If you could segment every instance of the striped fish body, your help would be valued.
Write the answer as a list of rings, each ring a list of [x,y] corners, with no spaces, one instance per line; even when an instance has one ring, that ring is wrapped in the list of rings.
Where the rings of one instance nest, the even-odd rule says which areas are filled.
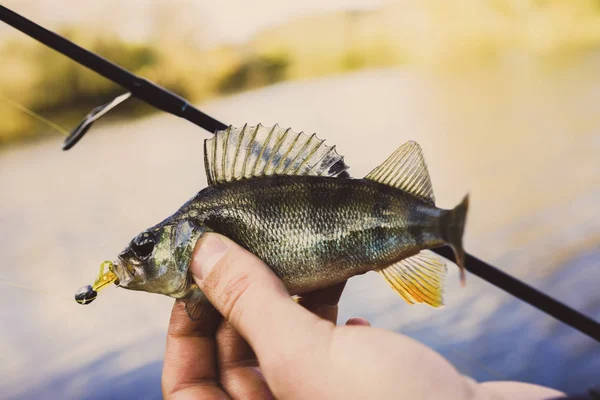
[[[173,217],[177,219],[191,218],[209,230],[225,235],[264,260],[284,282],[293,295],[335,284],[357,274],[386,267],[400,260],[416,254],[423,249],[444,245],[440,225],[446,212],[398,189],[369,180],[303,176],[275,176],[234,182],[216,187],[210,187],[202,191]]]
[[[194,246],[203,233],[211,231],[225,235],[265,261],[282,280],[292,294],[300,294],[332,285],[371,270],[379,271],[396,292],[409,303],[425,303],[436,308],[443,304],[442,291],[446,268],[444,261],[427,249],[447,244],[453,247],[461,272],[464,260],[462,240],[468,204],[467,198],[453,210],[444,210],[436,207],[430,180],[420,148],[415,142],[407,142],[363,179],[350,179],[343,157],[317,137],[275,127],[258,127],[228,128],[205,142],[205,169],[209,186],[197,194],[170,217],[137,235],[121,253],[114,267],[119,286],[129,289],[163,294],[184,300],[190,317],[199,318],[209,303],[188,272]]]

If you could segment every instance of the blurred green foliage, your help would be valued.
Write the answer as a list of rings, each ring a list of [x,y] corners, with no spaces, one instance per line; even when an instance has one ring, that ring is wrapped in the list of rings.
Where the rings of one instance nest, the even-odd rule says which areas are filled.
[[[93,108],[107,102],[126,90],[112,82],[46,47],[30,40],[18,38],[0,44],[0,131],[0,146],[10,143],[56,133],[45,124],[20,109],[14,103],[21,105],[31,111],[68,129],[73,127]],[[210,94],[215,84],[206,84],[206,68],[198,67],[207,54],[196,48],[170,43],[129,43],[118,38],[99,34],[95,32],[72,28],[58,32],[80,45],[137,74],[157,82],[168,89],[196,102]],[[136,116],[145,114],[154,109],[138,101],[132,101],[116,109],[110,116]]]
[[[259,87],[275,83],[286,78],[286,70],[289,64],[287,57],[283,55],[260,55],[251,57],[240,64],[230,72],[224,75],[219,81],[217,85],[219,93],[230,93]]]
[[[479,0],[423,0],[419,2],[392,3],[378,10],[368,11],[342,11],[295,19],[261,32],[243,45],[202,49],[186,41],[160,37],[150,43],[131,43],[83,25],[64,30],[60,33],[86,48],[195,102],[219,95],[255,88],[284,80],[321,76],[364,68],[411,64],[413,67],[446,71],[468,71],[469,67],[509,60],[514,54],[544,61],[572,59],[581,51],[596,51],[600,43],[600,3],[596,0],[496,0],[483,2]],[[122,93],[123,89],[61,55],[25,37],[19,37],[0,43],[0,145],[53,133],[49,127],[1,98],[7,98],[62,126],[71,128],[93,108]],[[132,101],[116,109],[115,116],[137,116],[153,110],[140,102]]]
[[[2,96],[22,105],[40,115],[60,124],[69,125],[81,118],[92,108],[108,101],[113,97],[122,93],[123,89],[95,73],[36,43],[15,40],[4,43],[0,50],[0,87]],[[138,44],[127,43],[98,35],[97,37],[77,35],[78,31],[70,30],[61,33],[97,53],[137,73],[159,63],[161,56],[155,48]],[[15,107],[1,103],[0,112],[0,145],[19,139],[25,139],[37,136],[48,131],[48,127]],[[132,111],[131,106],[120,111]]]

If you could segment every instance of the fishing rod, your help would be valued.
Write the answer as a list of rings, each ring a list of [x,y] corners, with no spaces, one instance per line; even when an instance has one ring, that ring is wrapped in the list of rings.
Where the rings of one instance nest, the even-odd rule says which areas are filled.
[[[5,7],[0,4],[0,20],[80,64],[103,76],[113,82],[127,89],[130,94],[158,109],[185,119],[213,133],[218,130],[227,128],[226,125],[207,115],[191,105],[187,100],[168,90],[146,79],[142,78],[115,64],[77,45],[65,38],[48,30]],[[72,132],[64,142],[63,150],[67,150],[74,146],[83,136],[95,121],[130,97],[125,94],[105,105],[95,108]]]
[[[148,80],[144,79],[51,31],[0,5],[0,20],[82,65],[127,89],[129,92],[117,97],[113,101],[92,110],[64,141],[63,150],[71,149],[85,134],[94,122],[133,95],[158,109],[185,119],[211,133],[227,128],[225,124],[205,114],[190,104],[187,100]],[[577,330],[600,342],[600,323],[572,308],[541,292],[529,285],[491,265],[469,254],[466,254],[465,268],[473,274],[507,292]],[[444,257],[454,261],[454,256],[450,248],[443,247],[432,250]]]

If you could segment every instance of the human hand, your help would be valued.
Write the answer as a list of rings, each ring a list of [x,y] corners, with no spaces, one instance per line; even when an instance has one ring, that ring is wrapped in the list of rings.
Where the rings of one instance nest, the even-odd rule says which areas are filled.
[[[173,399],[267,399],[273,397],[258,366],[258,359],[248,344],[229,322],[223,320],[220,314],[206,310],[203,320],[191,321],[186,312],[184,302],[176,301],[173,308],[169,326],[162,382],[164,398]],[[297,302],[304,307],[324,319],[336,323],[338,308],[337,304],[345,286],[344,282],[335,286],[305,294]],[[350,325],[370,325],[365,319],[353,318],[346,323]]]
[[[282,283],[262,261],[223,236],[207,233],[197,244],[190,268],[196,282],[227,321],[220,323],[220,317],[215,313],[200,321],[190,321],[181,303],[175,303],[169,329],[162,382],[164,396],[168,399],[259,399],[276,397],[280,399],[341,399],[364,398],[459,399],[545,399],[561,396],[560,392],[548,388],[516,382],[494,382],[479,384],[463,376],[445,359],[431,349],[407,337],[380,329],[370,328],[364,320],[355,320],[350,326],[336,327],[337,305],[344,284],[313,293],[301,300],[306,309],[292,300]]]

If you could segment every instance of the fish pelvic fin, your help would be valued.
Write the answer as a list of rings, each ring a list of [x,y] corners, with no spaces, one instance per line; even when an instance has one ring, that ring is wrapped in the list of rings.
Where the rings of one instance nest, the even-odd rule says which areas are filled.
[[[444,260],[429,250],[423,250],[416,255],[402,260],[385,268],[378,271],[386,280],[395,291],[409,304],[424,303],[436,308],[438,308],[444,305],[443,296],[443,287],[447,270]]]
[[[413,141],[408,141],[397,149],[393,154],[380,165],[371,171],[365,178],[377,182],[391,186],[400,189],[417,197],[431,205],[435,205],[435,199],[427,167],[419,144]]]
[[[455,255],[456,263],[460,270],[460,280],[462,285],[464,286],[466,281],[465,272],[465,251],[463,245],[463,237],[468,209],[469,203],[469,195],[467,194],[459,204],[454,209],[447,211],[447,213],[441,217],[441,234],[443,239],[452,249]]]
[[[188,293],[182,300],[185,304],[185,309],[190,319],[193,320],[205,319],[211,316],[215,313],[218,313],[197,285],[192,284]]]
[[[258,177],[280,175],[305,175],[349,178],[343,156],[339,155],[334,146],[328,146],[314,134],[296,133],[289,128],[285,129],[278,126],[268,127],[259,124],[255,126],[244,125],[241,129],[230,126],[226,129],[217,131],[214,136],[204,141],[205,169],[209,185],[217,185],[228,182]]]

